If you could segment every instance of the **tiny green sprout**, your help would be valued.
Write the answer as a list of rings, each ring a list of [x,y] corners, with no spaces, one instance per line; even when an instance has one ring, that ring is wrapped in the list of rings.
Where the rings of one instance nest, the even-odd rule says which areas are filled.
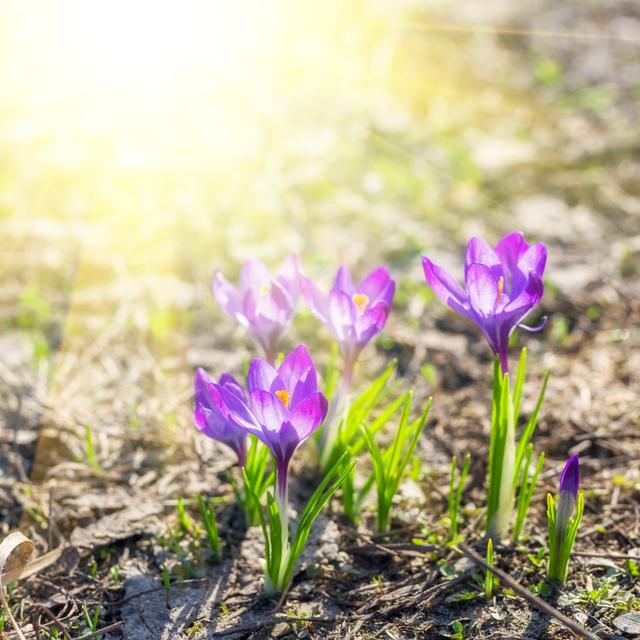
[[[552,593],[552,589],[546,581],[539,581],[536,585],[532,585],[530,588],[531,591],[536,594],[543,598],[549,597]]]
[[[536,554],[531,553],[527,555],[528,560],[536,567],[538,568],[542,566],[545,558],[547,554],[547,550],[544,548],[540,548]]]
[[[404,396],[402,416],[394,439],[388,449],[382,451],[376,442],[371,431],[363,424],[360,428],[368,449],[372,457],[373,471],[377,494],[377,512],[376,527],[378,532],[385,532],[389,530],[390,524],[391,508],[394,497],[405,475],[405,471],[408,463],[411,459],[419,438],[425,426],[431,405],[431,399],[429,399],[421,415],[415,421],[409,422],[412,395],[409,390]]]
[[[214,510],[210,502],[208,502],[202,494],[198,494],[198,502],[208,541],[210,547],[215,559],[219,562],[222,558],[222,552],[220,539]]]
[[[118,565],[113,565],[110,569],[110,574],[111,578],[114,582],[115,583],[119,585],[121,582],[121,574]]]
[[[166,592],[169,593],[171,580],[170,573],[167,565],[164,562],[161,566],[161,576],[162,582]]]
[[[93,442],[93,432],[91,426],[85,426],[85,442],[87,462],[90,468],[97,474],[102,474],[103,470],[97,459]]]
[[[96,579],[97,575],[97,571],[98,567],[96,561],[94,560],[89,566],[89,575],[94,579]]]
[[[449,541],[456,541],[458,534],[458,520],[460,512],[460,507],[465,483],[470,467],[470,454],[467,454],[456,485],[456,475],[457,471],[456,456],[452,456],[448,499],[449,515]]]
[[[493,596],[494,590],[494,577],[492,572],[487,569],[485,573],[485,595],[488,600]],[[488,565],[493,566],[494,562],[493,540],[490,537],[487,542],[486,557],[486,561]]]
[[[86,602],[83,602],[82,607],[83,613],[88,627],[91,632],[96,632],[100,615],[100,608],[101,607],[97,606],[92,614],[90,613],[89,608]]]
[[[637,561],[632,559],[627,559],[625,564],[625,568],[629,576],[634,578],[640,576],[640,567]]]
[[[47,518],[46,518],[42,509],[38,507],[27,507],[26,511],[31,518],[39,524],[42,528],[46,528],[48,523]]]
[[[181,530],[184,534],[188,534],[193,532],[195,528],[195,524],[191,517],[187,513],[184,505],[184,501],[182,497],[180,497],[177,502],[178,522]]]
[[[7,611],[3,608],[5,607],[0,607],[0,634],[2,634],[6,625],[10,620]]]
[[[436,383],[437,377],[437,373],[436,369],[431,363],[426,363],[421,366],[420,370],[423,377],[427,384],[432,385]]]
[[[475,590],[462,590],[453,594],[446,599],[447,602],[465,602],[473,600],[477,598],[480,594]]]
[[[464,640],[464,628],[462,624],[459,620],[456,620],[451,623],[452,633],[447,636],[453,640]]]
[[[298,637],[302,637],[299,634],[303,629],[308,628],[310,623],[304,620],[309,617],[305,611],[297,612],[292,609],[281,614],[276,614],[277,619],[289,624],[296,630]]]

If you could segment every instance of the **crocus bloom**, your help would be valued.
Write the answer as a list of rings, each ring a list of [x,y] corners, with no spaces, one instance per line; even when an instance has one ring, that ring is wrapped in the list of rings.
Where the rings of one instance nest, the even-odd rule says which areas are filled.
[[[312,312],[325,324],[338,341],[344,360],[344,377],[347,385],[350,381],[354,365],[361,351],[374,336],[381,331],[387,320],[391,307],[395,290],[395,281],[391,278],[387,268],[382,266],[369,273],[359,284],[355,283],[347,267],[342,265],[339,269],[333,286],[328,295],[323,294],[315,283],[304,276],[300,276],[300,288],[301,294]]]
[[[248,403],[231,389],[221,387],[220,392],[232,420],[241,428],[257,437],[269,447],[275,459],[277,474],[277,494],[281,511],[286,510],[288,465],[294,452],[321,424],[326,416],[328,405],[327,399],[317,388],[317,373],[313,362],[305,346],[301,345],[288,354],[277,370],[264,360],[256,358],[250,364],[247,383],[249,394]]]
[[[289,256],[276,276],[272,278],[266,266],[260,260],[248,260],[242,267],[238,289],[230,284],[218,269],[214,275],[212,286],[214,297],[222,309],[239,324],[247,329],[250,335],[262,348],[268,361],[273,364],[277,358],[280,342],[293,318],[299,294],[298,288],[296,256]]]
[[[546,247],[543,243],[528,244],[521,232],[513,232],[502,238],[494,249],[478,237],[471,238],[467,246],[465,265],[465,288],[461,287],[456,280],[443,269],[424,256],[423,266],[426,279],[436,295],[451,308],[475,322],[483,333],[494,353],[499,357],[504,373],[508,372],[508,344],[510,336],[517,326],[533,331],[542,329],[545,323],[533,328],[521,324],[525,317],[541,300],[544,288],[542,279],[547,257]]]
[[[229,412],[222,398],[221,389],[236,397],[241,401],[246,401],[244,391],[232,376],[226,373],[222,375],[218,383],[202,369],[198,368],[194,375],[195,405],[193,416],[195,424],[204,435],[219,441],[231,448],[237,454],[239,466],[244,466],[246,459],[246,432],[230,419]]]
[[[579,488],[579,459],[578,454],[572,454],[568,460],[561,474],[560,479],[559,495],[557,509],[556,529],[558,538],[560,540],[570,519],[573,515],[576,507]]]

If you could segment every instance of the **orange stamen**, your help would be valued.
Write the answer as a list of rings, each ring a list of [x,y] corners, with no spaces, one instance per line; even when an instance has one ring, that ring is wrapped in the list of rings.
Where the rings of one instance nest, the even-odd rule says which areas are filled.
[[[502,300],[504,293],[504,277],[500,276],[498,284],[498,293],[497,302],[499,305],[502,301]]]
[[[260,295],[263,297],[267,295],[270,291],[271,287],[271,283],[269,282],[265,282],[261,287],[259,291]]]
[[[366,309],[369,303],[369,297],[365,294],[356,293],[352,295],[352,299],[358,309],[361,316]]]
[[[275,395],[279,398],[283,405],[287,408],[289,407],[289,392],[286,390],[278,390],[280,391],[275,391]]]

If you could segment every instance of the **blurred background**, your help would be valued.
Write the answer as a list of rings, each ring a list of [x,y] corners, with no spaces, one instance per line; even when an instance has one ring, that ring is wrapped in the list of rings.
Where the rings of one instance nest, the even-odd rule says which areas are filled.
[[[208,290],[212,271],[219,265],[234,280],[243,260],[257,255],[275,269],[289,251],[300,252],[305,271],[326,285],[340,262],[347,262],[359,277],[384,260],[399,281],[397,303],[386,335],[370,353],[401,358],[401,371],[413,381],[427,360],[439,363],[453,388],[461,381],[450,349],[484,355],[484,344],[471,328],[433,306],[421,273],[419,257],[425,253],[460,273],[462,249],[469,234],[481,234],[494,243],[502,233],[517,228],[550,246],[547,306],[556,305],[546,338],[558,348],[569,341],[583,311],[617,303],[616,292],[606,288],[595,301],[582,295],[611,276],[634,277],[640,246],[640,7],[625,1],[446,2],[405,0],[244,1],[2,0],[0,9],[0,370],[5,386],[26,391],[4,397],[7,426],[14,414],[33,426],[18,435],[25,448],[41,443],[31,477],[38,479],[62,461],[83,458],[83,426],[94,427],[103,459],[120,451],[116,436],[124,427],[180,434],[189,423],[192,366],[239,370],[251,351],[246,337],[215,307]],[[304,312],[288,340],[328,345],[329,339]],[[463,345],[430,338],[433,329],[464,335]],[[45,408],[50,429],[39,430]]]

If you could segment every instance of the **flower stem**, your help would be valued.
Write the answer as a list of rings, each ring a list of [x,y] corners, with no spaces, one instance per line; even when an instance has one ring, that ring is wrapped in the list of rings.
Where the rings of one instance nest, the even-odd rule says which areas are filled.
[[[500,483],[500,495],[498,505],[498,511],[496,515],[495,532],[497,539],[504,538],[508,531],[513,510],[514,496],[514,487],[513,476],[516,450],[515,443],[515,429],[513,419],[513,408],[509,406],[508,414],[509,412],[502,465],[502,475]],[[508,402],[511,404],[511,397]]]
[[[494,395],[489,477],[489,503],[487,536],[499,541],[507,534],[512,516],[515,491],[514,486],[514,472],[516,453],[514,408],[510,383],[508,375],[501,376],[498,370],[499,379],[494,379],[494,385],[497,385]]]
[[[333,457],[333,452],[339,431],[338,431],[341,421],[345,419],[349,412],[351,403],[351,390],[353,366],[348,367],[345,365],[340,385],[335,394],[322,432],[320,441],[321,451],[320,461],[322,469],[326,470],[330,463]]]
[[[287,467],[277,469],[276,478],[277,487],[276,496],[276,500],[280,519],[281,529],[282,554],[279,568],[277,568],[277,572],[278,576],[277,581],[279,587],[283,587],[282,582],[284,580],[288,557],[289,547],[289,528],[288,505]]]

